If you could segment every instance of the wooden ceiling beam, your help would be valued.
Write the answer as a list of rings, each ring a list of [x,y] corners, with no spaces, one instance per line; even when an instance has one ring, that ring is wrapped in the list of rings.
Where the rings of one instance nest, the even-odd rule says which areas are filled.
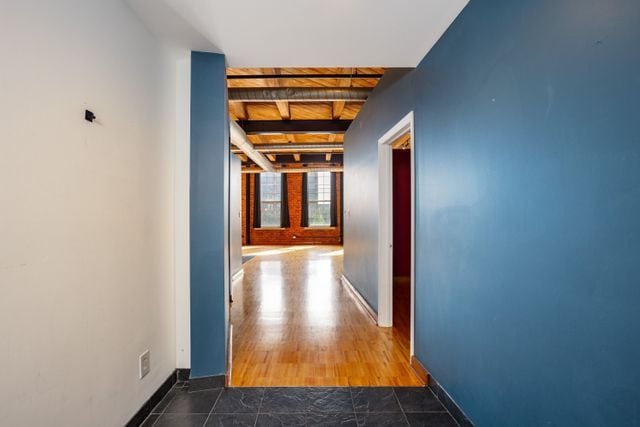
[[[290,120],[291,116],[289,102],[285,101],[278,101],[277,100],[276,105],[279,111],[280,115],[283,120]]]
[[[332,153],[326,153],[325,158],[326,161],[329,162],[331,161]]]
[[[306,166],[297,168],[289,167],[276,168],[277,173],[304,173],[316,171],[337,172],[343,172],[343,166],[319,165],[306,165]],[[260,168],[256,168],[244,167],[241,172],[244,174],[259,173],[263,172]]]
[[[305,167],[313,165],[322,165],[326,166],[331,165],[339,166],[343,164],[343,158],[342,154],[333,154],[331,161],[327,161],[324,154],[311,154],[305,153],[300,155],[300,159],[296,160],[292,154],[286,155],[277,155],[277,162],[273,162],[272,165],[275,169],[282,167]],[[256,165],[249,158],[249,161],[243,164],[244,167],[252,167]]]
[[[291,118],[290,106],[288,101],[275,101],[276,105],[278,109],[280,115],[283,120],[290,120]],[[281,81],[277,79],[270,79],[270,86],[275,87],[282,87]],[[281,71],[279,68],[273,68],[274,75],[279,75]]]
[[[335,120],[340,119],[346,103],[345,101],[334,101],[332,107],[332,118]],[[352,78],[346,78],[344,79],[340,79],[338,83],[339,87],[350,87],[352,84]],[[352,68],[350,69],[346,69],[347,72],[353,75],[356,70]]]
[[[332,118],[335,120],[341,119],[340,118],[344,110],[346,103],[345,101],[334,101],[332,105]]]
[[[266,154],[266,157],[272,162],[276,162],[277,156],[276,158],[276,154]]]
[[[242,102],[231,102],[233,103],[229,103],[229,107],[230,113],[233,116],[238,120],[248,120],[249,118],[246,107],[246,104]]]
[[[352,121],[348,120],[301,120],[279,121],[269,120],[261,121],[254,120],[250,121],[241,121],[238,123],[244,130],[248,134],[289,134],[291,135],[308,133],[306,134],[320,133],[331,134],[333,133],[338,134],[345,133]]]
[[[343,145],[340,143],[289,143],[285,144],[255,144],[254,149],[259,152],[266,153],[325,153],[339,153],[344,151]],[[240,152],[240,150],[236,148],[232,148],[231,152]]]
[[[341,79],[345,78],[356,79],[378,79],[382,78],[383,74],[353,74],[355,75],[347,74],[287,74],[276,73],[272,74],[264,74],[260,75],[256,74],[246,75],[228,75],[227,80],[250,80],[273,79],[285,80],[288,79]]]

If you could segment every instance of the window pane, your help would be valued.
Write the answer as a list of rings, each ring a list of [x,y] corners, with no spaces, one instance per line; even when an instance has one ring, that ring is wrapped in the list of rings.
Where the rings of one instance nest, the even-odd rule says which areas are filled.
[[[264,200],[261,204],[261,227],[281,227],[281,219],[280,214],[281,210],[281,206],[280,202],[264,202]]]
[[[266,201],[281,201],[281,175],[278,173],[262,173],[260,178],[261,196],[261,200]]]
[[[311,201],[309,204],[309,226],[330,226],[330,203],[326,202],[320,202]]]
[[[308,199],[309,226],[330,226],[331,178],[330,172],[309,172],[307,181]]]
[[[309,173],[308,173],[307,179],[308,185],[308,200],[317,200],[318,188],[318,178],[317,173],[313,172]]]
[[[260,177],[261,219],[261,227],[280,227],[281,195],[281,175],[278,173],[262,173]]]

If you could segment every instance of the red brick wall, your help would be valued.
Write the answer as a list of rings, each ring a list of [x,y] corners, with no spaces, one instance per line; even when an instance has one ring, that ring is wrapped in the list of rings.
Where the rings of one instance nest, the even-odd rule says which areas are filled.
[[[301,228],[302,173],[289,173],[287,179],[290,219],[291,227],[283,229],[262,229],[253,227],[254,199],[254,174],[242,174],[242,237],[243,245],[294,245],[317,244],[341,244],[341,222],[340,213],[342,209],[341,203],[340,184],[343,175],[339,172],[336,177],[337,208],[338,218],[338,227],[330,228]],[[247,242],[247,201],[249,202],[250,242]],[[247,199],[246,191],[247,179],[249,179],[250,185],[249,198]]]

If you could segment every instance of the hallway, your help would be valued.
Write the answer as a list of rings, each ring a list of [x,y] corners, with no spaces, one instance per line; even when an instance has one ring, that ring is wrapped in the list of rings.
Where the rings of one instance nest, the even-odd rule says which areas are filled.
[[[410,386],[422,385],[409,366],[408,334],[389,328],[378,328],[341,283],[342,265],[342,248],[338,246],[300,246],[278,247],[255,246],[244,248],[242,255],[254,257],[244,263],[244,277],[234,285],[230,317],[233,326],[232,365],[231,385],[240,387],[253,386]]]

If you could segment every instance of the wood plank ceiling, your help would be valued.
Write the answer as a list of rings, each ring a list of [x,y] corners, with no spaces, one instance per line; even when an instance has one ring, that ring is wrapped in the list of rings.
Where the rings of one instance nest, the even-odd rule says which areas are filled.
[[[250,142],[268,158],[279,171],[288,168],[340,168],[342,164],[342,147],[345,129],[361,110],[368,89],[373,89],[384,72],[384,68],[227,68],[227,82],[230,93],[229,114],[247,132]],[[244,171],[258,171],[252,161],[232,147],[242,160]],[[295,97],[292,92],[305,89],[318,90],[309,97],[307,92]],[[244,90],[241,96],[232,96]],[[252,88],[259,91],[245,92]]]

